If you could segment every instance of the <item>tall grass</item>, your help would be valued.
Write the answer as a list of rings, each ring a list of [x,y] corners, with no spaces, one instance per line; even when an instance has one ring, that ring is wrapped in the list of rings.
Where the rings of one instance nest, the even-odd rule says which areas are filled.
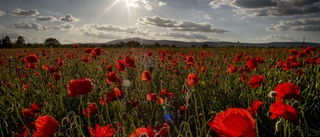
[[[279,67],[273,67],[278,60],[285,60],[289,55],[289,48],[237,48],[226,47],[222,48],[209,48],[205,49],[189,48],[129,48],[125,49],[115,48],[104,48],[102,54],[96,58],[92,58],[90,62],[84,63],[80,58],[91,56],[83,52],[84,48],[54,48],[52,54],[44,56],[37,64],[37,69],[24,70],[26,64],[22,64],[20,60],[15,56],[19,53],[26,58],[27,52],[38,54],[41,59],[41,49],[28,49],[25,53],[23,49],[1,49],[0,54],[3,63],[0,67],[0,78],[1,82],[0,91],[0,116],[1,125],[0,136],[14,136],[14,132],[20,133],[22,126],[35,120],[37,118],[26,119],[21,116],[22,110],[29,107],[35,101],[40,107],[39,115],[50,115],[58,121],[59,127],[53,136],[90,136],[87,126],[92,127],[96,124],[106,125],[111,124],[116,130],[115,137],[129,136],[137,127],[167,123],[171,126],[168,136],[217,136],[215,132],[211,130],[207,124],[219,113],[229,108],[248,108],[255,99],[265,102],[255,117],[259,136],[320,136],[319,114],[320,110],[320,71],[320,65],[314,64],[307,64],[300,68],[303,72],[302,76],[296,76],[296,68],[285,72]],[[276,99],[267,97],[268,93],[273,90],[280,83],[289,81],[298,85],[301,91],[301,101],[288,101],[299,113],[299,126],[283,119],[281,123],[282,128],[277,133],[275,127],[278,120],[271,120],[269,116],[269,107]],[[251,76],[262,74],[265,78],[265,83],[256,89],[250,88],[247,82],[240,81],[241,73],[237,72],[232,74],[227,72],[228,67],[234,63],[238,69],[245,66],[244,56],[240,62],[235,63],[233,59],[239,53],[245,53],[249,56],[256,57],[263,56],[267,63],[259,63],[257,68],[246,74],[250,80]],[[88,94],[70,98],[67,94],[67,85],[71,79],[83,78],[84,77],[92,79],[94,84],[92,91]],[[129,87],[118,86],[117,83],[107,84],[106,79],[107,72],[105,69],[107,65],[113,65],[113,69],[122,80],[126,79],[132,83]],[[104,105],[100,104],[100,97],[105,98],[107,92],[111,91],[114,87],[118,87],[125,92],[125,98],[116,100]],[[57,66],[54,60],[60,57],[64,59],[64,63],[60,68],[61,79],[57,81],[52,78],[52,74],[41,68],[42,64]],[[135,59],[135,68],[126,67],[125,72],[118,72],[115,63],[119,57],[123,58],[129,56]],[[91,103],[96,103],[99,111],[91,117],[86,117],[81,113]],[[196,73],[200,79],[197,86],[192,87],[187,84],[187,77],[189,73]],[[154,93],[165,100],[165,106],[147,100],[147,94]],[[151,73],[152,77],[151,82],[141,81],[141,74],[150,67],[154,68]],[[191,55],[195,57],[194,63],[199,63],[198,67],[193,64],[191,68],[184,62],[185,54]],[[161,92],[164,88],[173,93],[173,98],[161,96]],[[130,105],[129,100],[139,101],[139,105],[133,109]],[[166,121],[163,116],[166,111],[172,114],[172,119]],[[162,63],[160,51],[168,51]],[[187,106],[187,112],[180,112],[179,108],[183,105]],[[23,70],[19,73],[15,71],[15,66],[20,66]],[[208,68],[203,74],[200,70],[202,66]],[[22,89],[25,83],[31,86],[26,90]],[[178,61],[170,68],[170,60]],[[68,58],[66,54],[73,54],[75,58]],[[19,74],[27,74],[29,76],[19,78]],[[206,51],[207,55],[201,57],[200,53]],[[152,52],[153,56],[147,56],[148,51]],[[100,64],[101,60],[105,60],[106,64]],[[116,127],[114,123],[120,123],[120,127]],[[302,62],[305,58],[298,58]],[[38,77],[33,74],[39,72]],[[43,49],[47,52],[51,49]],[[6,85],[11,83],[11,87]]]

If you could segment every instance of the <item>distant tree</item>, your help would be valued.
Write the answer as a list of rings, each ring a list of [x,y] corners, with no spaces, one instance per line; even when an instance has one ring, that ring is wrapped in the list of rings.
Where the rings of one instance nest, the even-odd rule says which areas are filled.
[[[137,41],[130,41],[126,43],[128,44],[127,45],[130,47],[140,47],[140,43]]]
[[[25,44],[25,41],[23,37],[21,36],[19,36],[16,42],[17,45],[21,45]]]
[[[46,46],[51,46],[56,47],[61,45],[59,41],[57,39],[53,38],[47,38],[44,43]]]
[[[154,46],[156,47],[160,47],[160,44],[159,43],[155,43]]]
[[[170,46],[174,48],[177,46],[175,45]]]
[[[202,48],[208,48],[210,46],[207,44],[202,44]]]
[[[2,38],[2,47],[5,48],[12,48],[12,42],[9,36],[4,37],[6,38]]]
[[[106,44],[102,44],[101,48],[102,47],[104,48],[108,46]]]

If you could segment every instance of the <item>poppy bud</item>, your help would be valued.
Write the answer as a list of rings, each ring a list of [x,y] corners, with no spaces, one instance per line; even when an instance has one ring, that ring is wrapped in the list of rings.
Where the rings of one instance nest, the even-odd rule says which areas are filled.
[[[277,92],[275,91],[270,91],[268,95],[268,97],[273,98],[275,98],[277,96]]]
[[[132,84],[131,83],[129,80],[126,79],[122,81],[122,86],[127,88],[128,87]]]

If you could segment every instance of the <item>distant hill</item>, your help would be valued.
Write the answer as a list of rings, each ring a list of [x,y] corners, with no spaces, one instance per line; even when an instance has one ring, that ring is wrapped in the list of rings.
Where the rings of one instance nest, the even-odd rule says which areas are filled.
[[[249,46],[266,47],[270,46],[279,47],[296,47],[301,46],[304,44],[301,42],[280,42],[260,43],[247,43],[227,42],[186,42],[182,41],[164,40],[151,40],[139,38],[130,38],[126,39],[120,39],[107,42],[106,45],[116,44],[120,44],[121,42],[126,43],[130,41],[136,41],[140,43],[142,45],[148,46],[153,45],[156,43],[158,43],[161,45],[166,45],[164,44],[171,46],[173,45],[177,47],[182,47],[201,46],[204,44],[205,44],[209,47],[213,47],[230,46]],[[307,46],[320,46],[320,43],[313,43],[305,42],[304,45]]]

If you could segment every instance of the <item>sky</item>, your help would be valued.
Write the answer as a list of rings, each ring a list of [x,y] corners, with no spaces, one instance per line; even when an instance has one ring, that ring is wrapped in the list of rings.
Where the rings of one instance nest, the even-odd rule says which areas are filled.
[[[102,43],[118,39],[133,38],[138,38],[158,40],[174,40],[196,42],[210,41],[217,42],[224,41],[246,43],[287,42],[302,42],[304,37],[306,42],[315,42],[320,43],[320,0],[0,0],[0,37],[4,37],[7,35],[14,41],[21,35],[26,41],[26,43],[43,43],[46,38],[57,38],[62,44],[79,43]]]

